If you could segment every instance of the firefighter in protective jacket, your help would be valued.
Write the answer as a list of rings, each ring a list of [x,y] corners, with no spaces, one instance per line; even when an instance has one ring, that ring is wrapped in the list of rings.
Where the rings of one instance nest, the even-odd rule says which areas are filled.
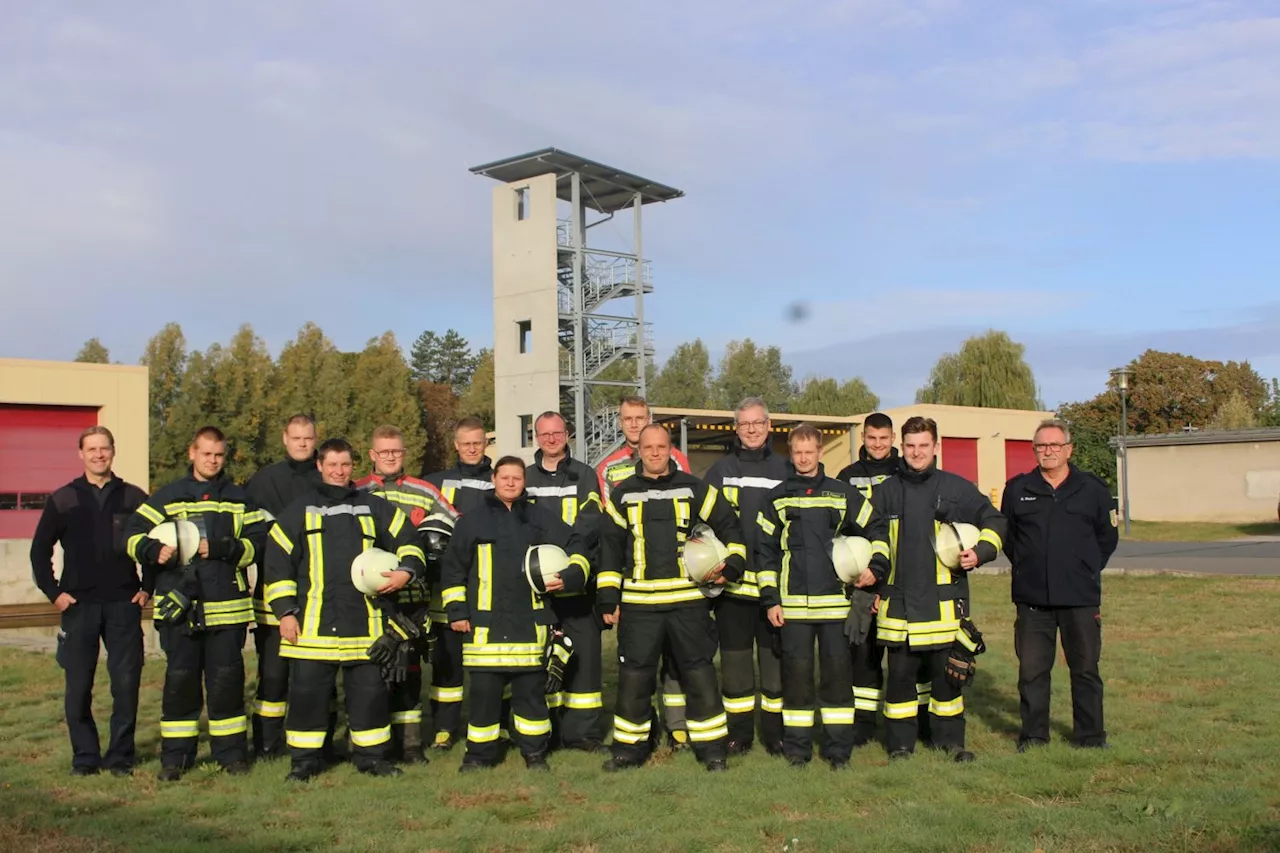
[[[500,738],[503,693],[510,686],[513,738],[530,769],[544,770],[552,725],[546,699],[547,677],[545,655],[554,614],[543,598],[544,593],[582,591],[590,569],[581,537],[558,517],[528,500],[525,491],[525,463],[517,457],[502,457],[494,468],[494,489],[482,504],[460,517],[442,562],[442,593],[452,630],[463,637],[463,664],[470,677],[467,746],[460,772],[495,766],[502,758]],[[553,578],[544,580],[530,565],[530,548],[556,545],[567,557],[565,565]]]
[[[353,763],[360,772],[380,776],[398,775],[400,771],[387,760],[391,738],[388,690],[381,670],[370,658],[369,649],[386,638],[398,641],[393,595],[424,570],[424,557],[416,532],[406,516],[391,503],[356,489],[351,480],[354,451],[344,439],[329,439],[318,450],[323,483],[288,507],[271,529],[265,560],[265,600],[280,621],[281,656],[291,661],[286,737],[293,761],[289,780],[305,781],[323,771],[322,749],[326,734],[329,701],[340,670],[342,674]],[[383,573],[386,580],[374,598],[363,593],[353,584],[352,564],[361,553],[375,547],[395,555],[399,568]]]

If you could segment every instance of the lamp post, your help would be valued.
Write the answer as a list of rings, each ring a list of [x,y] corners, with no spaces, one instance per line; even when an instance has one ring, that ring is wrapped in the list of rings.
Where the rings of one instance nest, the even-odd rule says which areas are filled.
[[[1124,533],[1126,537],[1130,535],[1130,514],[1128,482],[1127,433],[1127,392],[1129,381],[1132,371],[1127,368],[1117,368],[1110,371],[1111,376],[1121,396],[1122,413],[1120,439],[1121,458],[1123,465],[1121,472],[1121,499],[1123,507]]]

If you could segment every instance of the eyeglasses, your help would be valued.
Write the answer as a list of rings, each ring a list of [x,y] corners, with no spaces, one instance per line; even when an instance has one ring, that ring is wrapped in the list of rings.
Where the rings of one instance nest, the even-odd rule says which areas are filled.
[[[388,450],[374,451],[375,455],[383,459],[399,458],[406,455],[406,450],[402,449],[396,450]]]
[[[536,433],[539,439],[547,440],[567,437],[567,432],[563,430],[558,431]]]
[[[768,425],[768,421],[762,420],[756,420],[758,421],[742,422],[737,423],[737,428],[749,431],[757,431],[765,429]]]
[[[459,442],[458,445],[460,448],[471,449],[479,449],[486,446],[486,442]]]
[[[1033,444],[1033,449],[1038,453],[1059,453],[1066,447],[1070,445],[1067,443],[1054,443],[1040,444]]]

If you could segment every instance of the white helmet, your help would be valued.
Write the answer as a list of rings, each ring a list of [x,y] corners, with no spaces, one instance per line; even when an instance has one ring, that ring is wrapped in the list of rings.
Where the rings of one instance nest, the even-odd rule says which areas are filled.
[[[939,561],[948,569],[955,570],[960,568],[960,556],[963,552],[973,548],[979,542],[980,530],[974,525],[961,522],[940,522],[935,536],[934,547]]]
[[[188,565],[198,552],[201,537],[198,526],[190,521],[183,519],[171,521],[166,521],[156,525],[148,532],[147,537],[160,542],[163,545],[177,549],[180,565],[184,566]]]
[[[387,581],[382,572],[396,571],[400,566],[399,558],[394,554],[378,548],[369,548],[358,554],[351,564],[351,580],[356,589],[367,596],[376,596],[380,587]]]
[[[869,567],[873,554],[871,542],[866,538],[858,536],[835,536],[831,546],[831,556],[836,575],[845,584],[855,583],[864,571]]]
[[[548,544],[530,546],[526,553],[524,569],[527,581],[532,589],[539,594],[546,593],[546,582],[553,579],[556,575],[569,567],[569,555],[559,546]]]
[[[683,546],[681,558],[686,575],[694,584],[703,585],[714,569],[725,561],[729,555],[728,549],[716,536],[709,526],[698,524],[693,530]]]

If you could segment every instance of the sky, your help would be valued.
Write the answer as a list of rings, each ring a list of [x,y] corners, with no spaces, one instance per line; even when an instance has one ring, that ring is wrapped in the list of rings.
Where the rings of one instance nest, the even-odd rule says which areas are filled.
[[[780,346],[797,375],[863,376],[886,405],[909,403],[935,360],[990,327],[1021,341],[1049,406],[1102,391],[1107,371],[1152,348],[1251,362],[1265,377],[1280,375],[1280,10],[1276,1],[1089,0],[1038,4],[1017,0],[755,0],[423,3],[418,0],[221,0],[216,2],[17,3],[0,32],[0,356],[67,359],[92,335],[130,364],[164,322],[180,321],[191,346],[203,349],[250,321],[275,353],[309,319],[346,350],[391,329],[407,347],[422,330],[456,328],[478,346],[490,344],[490,182],[468,167],[552,145],[683,189],[685,197],[645,208],[645,254],[652,259],[655,291],[645,303],[660,357],[698,336],[717,354],[735,338]],[[810,311],[793,322],[786,307],[800,299]],[[629,234],[618,220],[600,233]]]

